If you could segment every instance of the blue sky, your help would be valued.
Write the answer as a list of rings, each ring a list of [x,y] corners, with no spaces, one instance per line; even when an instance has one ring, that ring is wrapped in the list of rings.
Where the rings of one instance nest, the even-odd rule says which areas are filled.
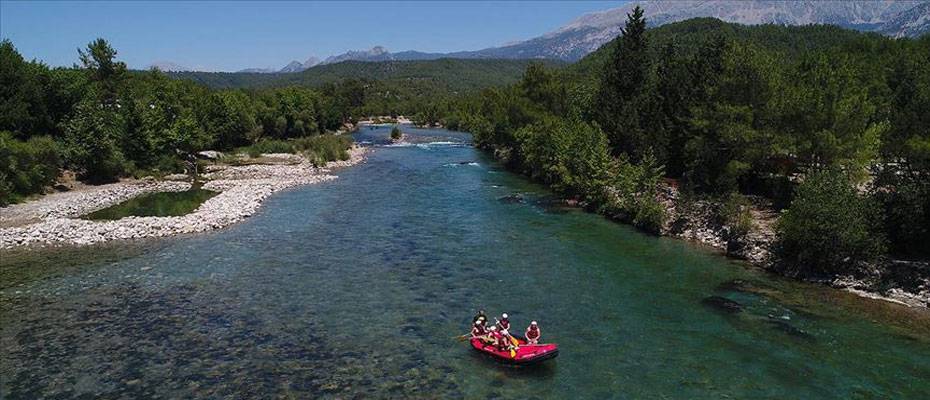
[[[148,2],[4,1],[0,3],[0,36],[10,39],[26,59],[39,59],[53,66],[67,66],[77,61],[77,49],[97,37],[107,38],[119,53],[117,57],[133,68],[143,68],[156,61],[168,61],[198,69],[232,71],[250,67],[281,67],[292,60],[304,60],[312,55],[322,58],[352,49],[366,49],[380,44],[393,52],[407,50],[442,52],[479,49],[534,37],[554,29],[585,13],[619,6],[625,1],[512,1],[508,2],[386,1],[260,2],[256,1]]]

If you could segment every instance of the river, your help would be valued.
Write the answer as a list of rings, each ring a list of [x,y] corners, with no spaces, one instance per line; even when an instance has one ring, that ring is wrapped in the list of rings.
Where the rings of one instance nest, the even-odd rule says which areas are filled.
[[[388,145],[389,127],[357,132],[356,139],[374,147],[365,163],[340,171],[338,180],[281,192],[268,200],[257,215],[230,228],[205,234],[76,248],[3,252],[0,277],[1,398],[188,398],[192,397],[477,398],[772,398],[869,398],[926,399],[930,393],[930,323],[924,313],[826,288],[782,280],[683,241],[648,236],[593,214],[556,205],[547,190],[509,172],[469,145],[469,135],[439,130],[405,129],[412,144]],[[512,369],[484,358],[452,337],[467,332],[469,320],[479,306],[493,313],[507,312],[520,332],[532,318],[540,322],[544,340],[560,344],[560,356],[536,368]],[[704,303],[710,295],[741,302],[744,311],[732,314]]]

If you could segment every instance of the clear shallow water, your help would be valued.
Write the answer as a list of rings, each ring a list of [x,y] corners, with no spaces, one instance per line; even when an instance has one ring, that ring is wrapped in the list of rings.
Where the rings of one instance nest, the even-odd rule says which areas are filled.
[[[4,398],[283,397],[381,398],[386,397],[445,398],[926,398],[930,387],[930,346],[927,316],[884,303],[862,300],[840,292],[779,280],[683,242],[642,235],[629,228],[577,210],[553,207],[547,191],[507,172],[467,144],[468,136],[444,131],[405,129],[414,144],[387,145],[388,127],[361,131],[356,138],[376,147],[365,164],[338,172],[339,180],[284,192],[271,197],[256,216],[231,228],[202,235],[74,249],[4,253],[0,273],[1,387]],[[478,355],[451,337],[465,332],[475,308],[509,312],[518,328],[538,319],[545,340],[560,343],[561,356],[537,369],[504,368]],[[709,296],[720,296],[744,304],[745,311],[732,315],[701,302]]]
[[[93,220],[114,220],[129,216],[180,216],[192,212],[204,202],[217,194],[217,192],[196,188],[179,192],[162,192],[143,195],[89,214],[83,218]]]

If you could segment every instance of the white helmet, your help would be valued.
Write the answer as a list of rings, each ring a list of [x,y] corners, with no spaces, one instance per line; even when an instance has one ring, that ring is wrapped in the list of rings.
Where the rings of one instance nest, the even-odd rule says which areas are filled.
[[[506,319],[508,318],[508,314],[507,313],[503,313],[502,316],[502,318]]]
[[[491,331],[496,331],[497,329],[497,327],[496,326],[492,326],[488,329]]]
[[[537,324],[537,322],[536,321],[532,321],[531,324],[531,325],[536,326]]]

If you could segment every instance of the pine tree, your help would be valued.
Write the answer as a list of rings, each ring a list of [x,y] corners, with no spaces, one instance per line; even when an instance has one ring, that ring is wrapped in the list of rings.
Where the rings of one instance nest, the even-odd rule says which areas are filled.
[[[644,95],[651,67],[651,63],[645,34],[646,24],[642,9],[638,5],[630,14],[619,38],[614,42],[612,55],[606,66],[597,99],[597,119],[607,134],[615,155],[623,152],[636,155],[644,152],[643,128],[640,114],[648,105],[648,98]]]

